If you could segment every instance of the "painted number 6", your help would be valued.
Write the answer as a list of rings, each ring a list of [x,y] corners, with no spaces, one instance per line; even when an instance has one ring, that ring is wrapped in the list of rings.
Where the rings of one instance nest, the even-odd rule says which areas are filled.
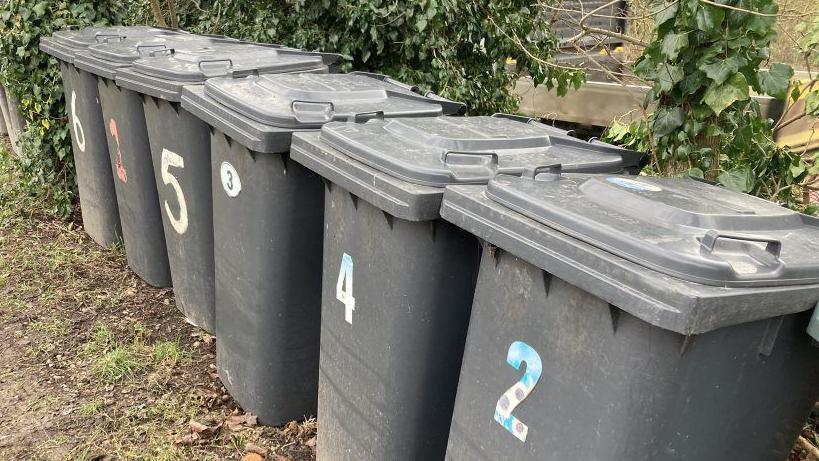
[[[523,362],[526,362],[526,371],[519,381],[505,392],[500,398],[497,403],[494,415],[494,419],[522,442],[526,441],[529,427],[510,413],[530,394],[542,375],[542,363],[539,354],[527,344],[521,341],[516,341],[510,345],[507,357],[507,363],[519,371]]]
[[[355,300],[353,296],[353,263],[352,258],[348,254],[344,253],[342,259],[336,287],[336,298],[345,305],[345,320],[352,325],[353,322],[353,312],[355,309]]]
[[[79,149],[82,153],[85,153],[86,147],[86,140],[83,128],[77,114],[76,103],[77,95],[76,97],[76,92],[72,90],[71,99],[71,118],[74,131],[75,137],[76,142]]]
[[[184,234],[188,227],[188,216],[186,202],[183,192],[177,178],[170,173],[170,167],[184,169],[184,159],[179,155],[167,149],[163,149],[161,159],[161,175],[164,185],[170,185],[175,191],[179,208],[179,214],[178,218],[174,216],[169,206],[167,201],[164,201],[164,207],[171,225],[178,234]]]

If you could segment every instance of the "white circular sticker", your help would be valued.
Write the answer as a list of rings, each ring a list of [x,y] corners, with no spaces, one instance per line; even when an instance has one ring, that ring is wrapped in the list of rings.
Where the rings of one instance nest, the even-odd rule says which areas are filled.
[[[242,186],[240,178],[234,166],[227,162],[222,162],[220,170],[221,181],[226,194],[230,197],[237,197],[241,191]]]
[[[655,185],[623,177],[608,177],[606,180],[610,183],[629,189],[640,191],[660,192],[663,189]]]

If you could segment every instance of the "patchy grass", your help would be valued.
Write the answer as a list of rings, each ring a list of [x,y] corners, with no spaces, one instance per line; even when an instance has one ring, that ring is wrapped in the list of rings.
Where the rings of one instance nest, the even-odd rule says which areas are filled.
[[[241,459],[249,443],[268,451],[270,460],[314,461],[315,421],[295,423],[279,428],[258,426],[250,422],[226,424],[233,418],[245,418],[243,410],[228,396],[215,371],[215,345],[214,338],[189,325],[175,307],[172,290],[151,288],[128,270],[121,245],[108,249],[97,246],[84,233],[78,220],[65,223],[47,219],[48,213],[28,197],[15,196],[15,173],[10,170],[0,147],[0,339],[0,416],[0,459],[53,460],[210,460]]]

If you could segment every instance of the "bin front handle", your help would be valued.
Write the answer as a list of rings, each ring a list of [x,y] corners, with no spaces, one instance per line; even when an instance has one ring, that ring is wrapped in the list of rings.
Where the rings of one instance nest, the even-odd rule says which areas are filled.
[[[97,43],[109,43],[113,39],[117,39],[119,42],[127,38],[120,34],[108,34],[99,32],[96,33],[94,38]]]
[[[205,77],[216,76],[223,75],[225,72],[233,67],[233,61],[229,58],[224,59],[199,60],[198,67]],[[203,64],[214,64],[217,63],[224,63],[227,65],[224,67],[219,66],[219,73],[215,74],[209,74],[205,67],[208,66],[203,67]]]
[[[150,51],[146,52],[146,50],[155,50],[152,52],[156,52],[158,50],[166,50],[167,46],[164,44],[142,44],[136,46],[137,53],[141,56],[147,56],[145,55],[151,56]]]
[[[358,123],[366,122],[366,121],[374,119],[383,120],[385,119],[385,114],[383,110],[379,110],[375,111],[365,112],[353,114],[348,119],[349,122]]]
[[[723,234],[716,230],[709,230],[700,240],[701,249],[709,253],[713,253],[718,240],[722,239],[729,240],[752,242],[766,243],[765,251],[771,254],[778,262],[781,253],[782,243],[778,240],[770,238],[749,236],[745,236],[730,234]]]
[[[524,168],[520,177],[535,180],[540,173],[547,172],[551,174],[551,181],[560,177],[562,173],[562,164],[556,163],[557,164],[543,165],[534,167],[530,167]]]
[[[492,177],[499,167],[499,155],[495,152],[471,152],[465,151],[447,150],[442,153],[441,160],[445,165],[458,167],[459,168],[488,168],[493,172]],[[449,156],[453,154],[456,155],[460,155],[480,157],[489,157],[489,164],[487,165],[452,164],[448,164]]]
[[[315,101],[293,100],[291,103],[291,109],[296,120],[303,123],[327,122],[332,120],[335,113],[333,101]]]

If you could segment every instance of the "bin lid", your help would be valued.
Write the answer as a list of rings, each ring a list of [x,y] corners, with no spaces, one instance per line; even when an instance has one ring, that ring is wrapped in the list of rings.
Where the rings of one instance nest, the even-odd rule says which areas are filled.
[[[502,175],[489,182],[486,192],[487,197],[540,223],[630,261],[680,279],[716,286],[771,286],[819,283],[819,220],[790,210],[764,200],[691,179],[600,175],[562,174],[553,166],[549,168],[527,169],[521,177]]]
[[[251,76],[244,78],[217,78],[208,80],[205,84],[204,91],[205,96],[226,107],[256,122],[273,127],[296,129],[319,128],[327,122],[375,116],[385,117],[434,116],[442,114],[442,107],[433,100],[396,85],[364,75],[346,74],[289,74]]]
[[[203,82],[209,78],[228,75],[247,75],[252,74],[301,72],[326,68],[321,54],[288,49],[238,43],[214,42],[206,46],[181,49],[151,58],[145,58],[135,61],[133,66],[134,72],[168,80],[189,83]]]
[[[54,32],[52,36],[55,41],[76,48],[85,48],[98,43],[102,43],[111,39],[119,39],[164,34],[184,35],[185,32],[178,30],[145,26],[111,26],[107,27],[89,27],[79,30],[62,30]]]
[[[238,41],[234,39],[196,35],[182,35],[160,34],[155,36],[117,40],[113,40],[106,43],[92,45],[88,47],[90,55],[101,60],[120,65],[130,65],[141,58],[160,56],[171,53],[178,48],[204,47],[209,44],[222,43],[229,43],[234,44]]]
[[[526,123],[508,118],[483,116],[467,117],[440,116],[433,118],[410,118],[376,119],[363,123],[329,123],[322,128],[321,138],[326,144],[363,163],[400,179],[417,184],[438,187],[459,183],[484,184],[499,173],[519,174],[527,167],[557,163],[562,164],[564,171],[598,173],[620,173],[623,169],[640,166],[641,154],[605,144],[589,143],[569,136],[565,131],[534,122]]]
[[[75,30],[62,30],[54,32],[50,37],[44,39],[42,44],[44,51],[62,60],[72,61],[74,52],[86,49],[93,45],[127,38],[144,37],[154,35],[186,35],[184,31],[172,29],[143,26],[111,26],[109,27],[91,27]]]

